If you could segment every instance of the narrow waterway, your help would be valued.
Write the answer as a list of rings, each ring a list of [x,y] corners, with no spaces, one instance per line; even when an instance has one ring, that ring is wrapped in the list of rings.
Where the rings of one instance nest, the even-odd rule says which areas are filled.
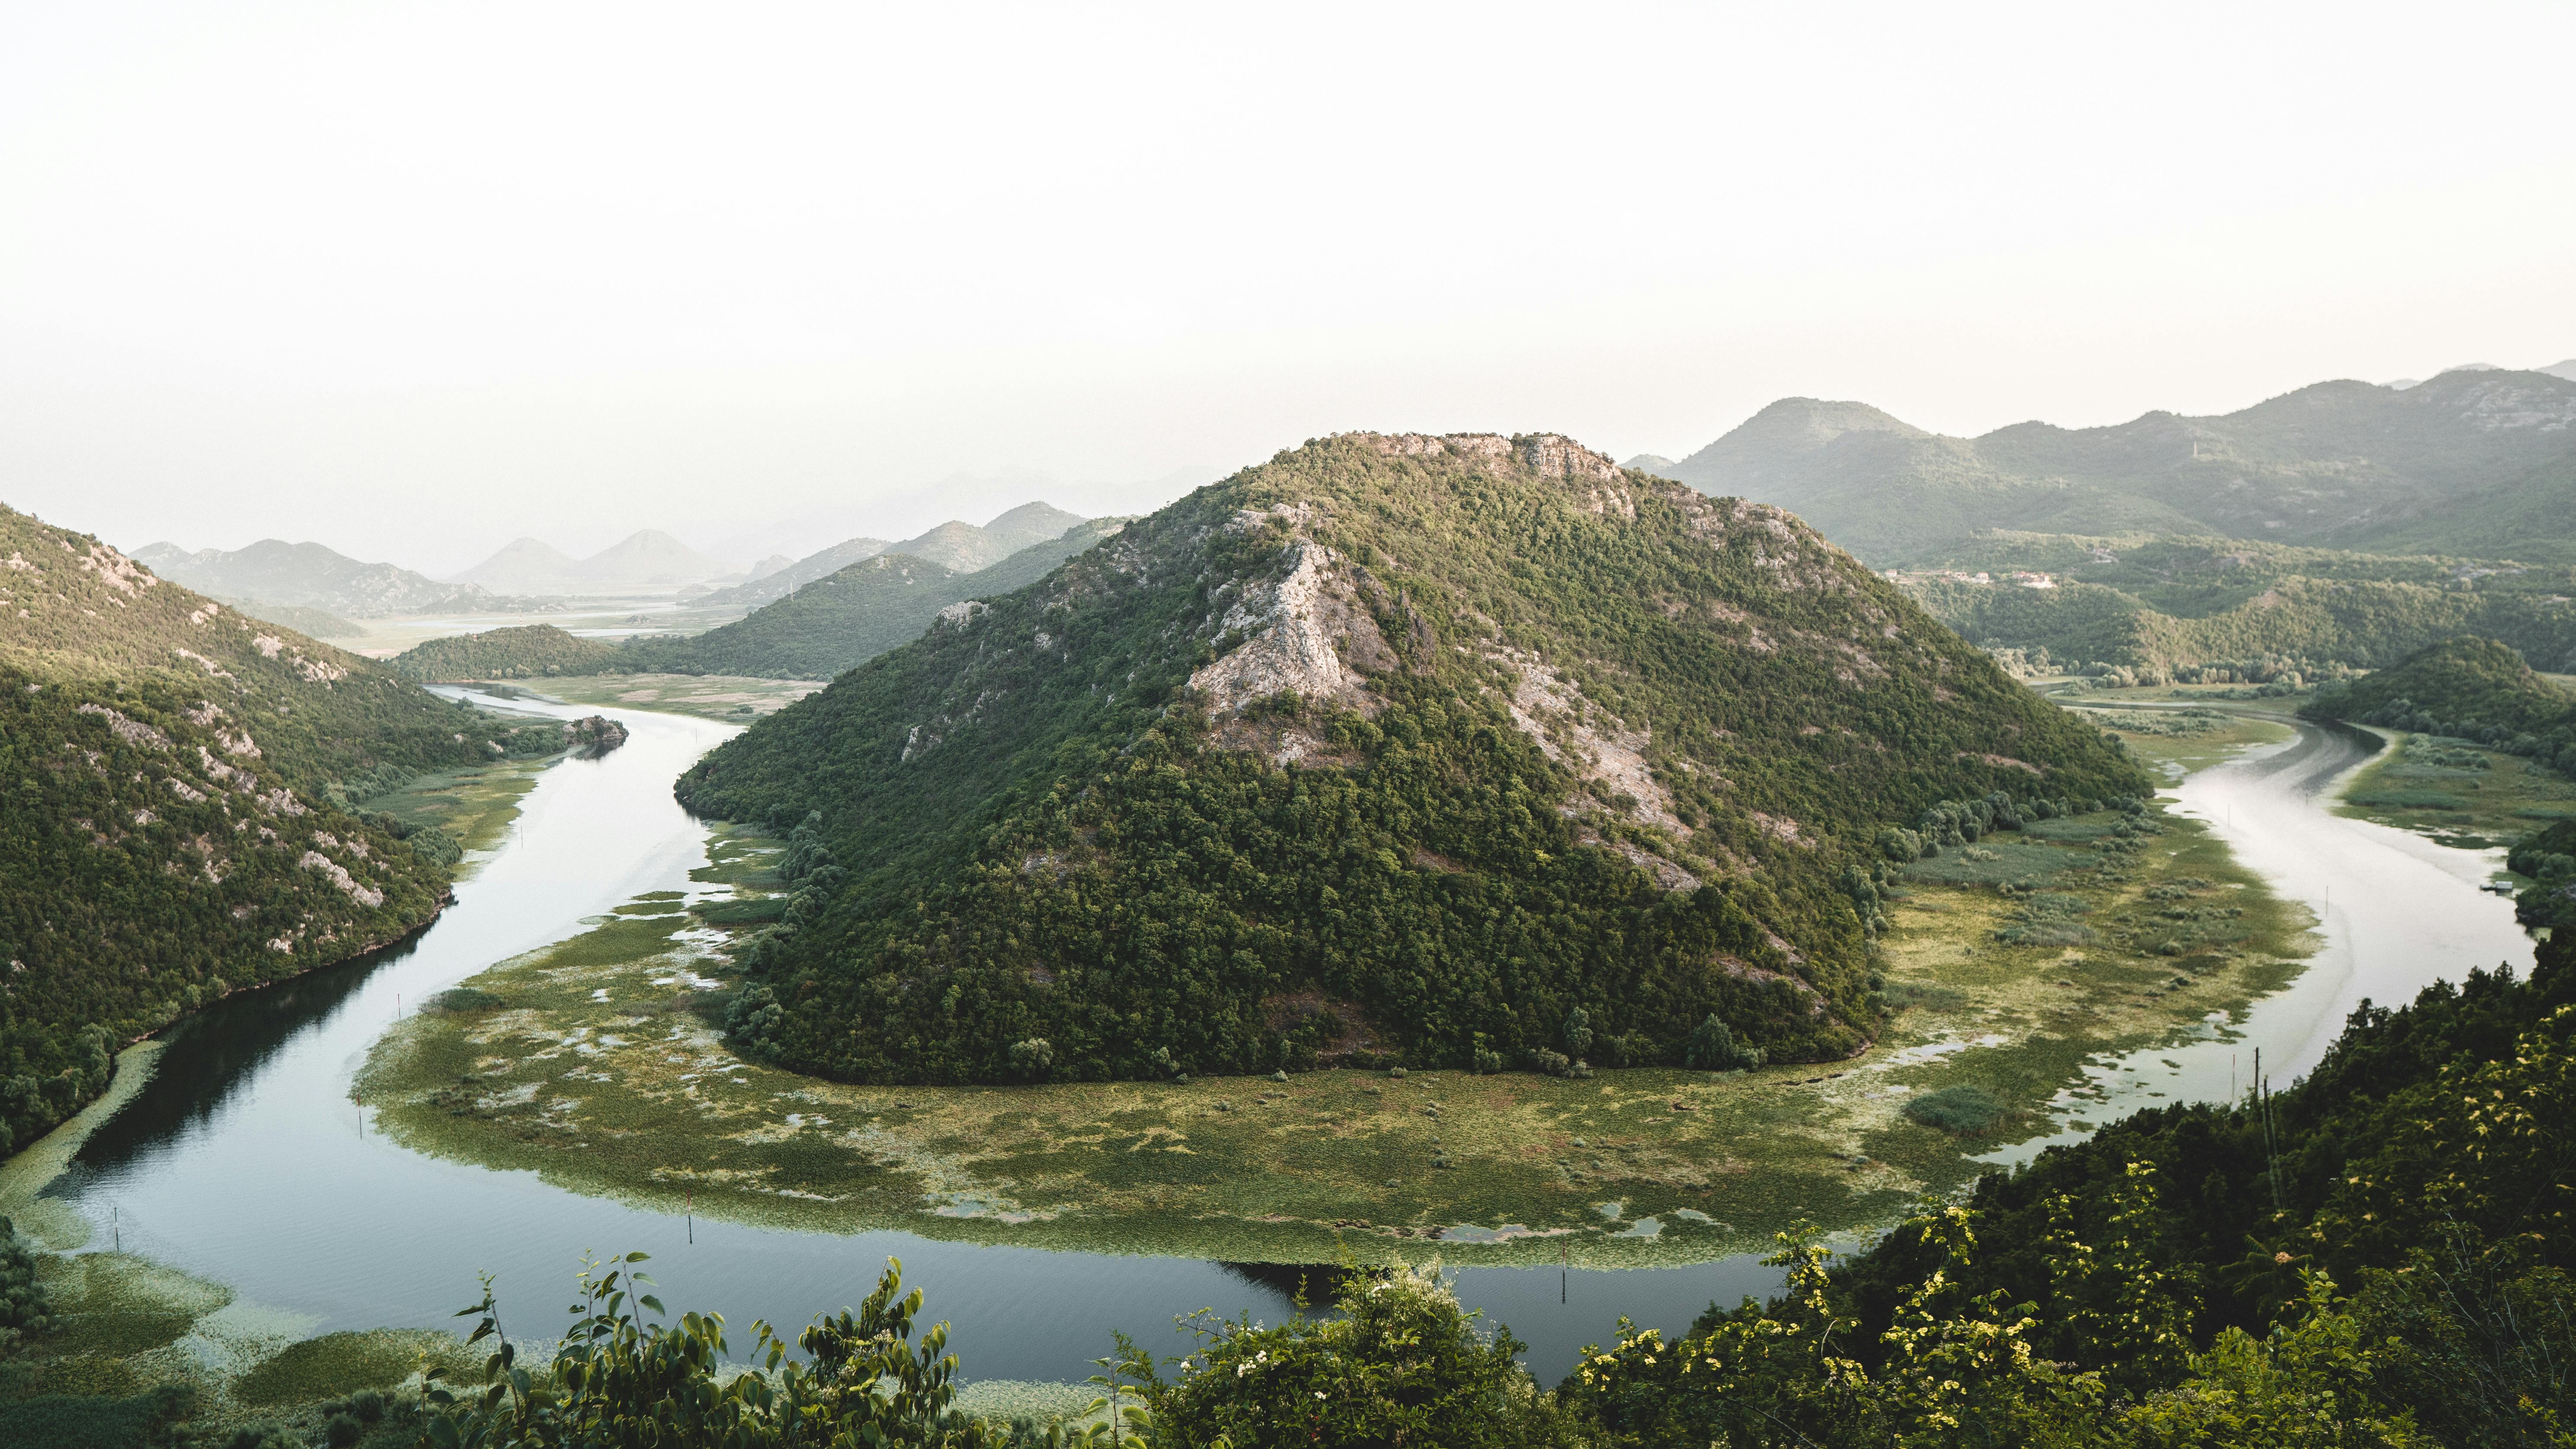
[[[2063,1092],[2054,1104],[2061,1130],[1992,1155],[1991,1162],[2017,1162],[2141,1108],[2179,1101],[2228,1101],[2254,1086],[2256,1065],[2275,1090],[2316,1067],[2359,1005],[2403,1006],[2427,985],[2505,964],[2522,973],[2534,963],[2535,944],[2515,922],[2512,901],[2477,888],[2497,870],[2503,852],[2454,849],[2402,830],[2337,815],[2330,808],[2349,776],[2374,756],[2378,741],[2358,730],[2298,722],[2293,739],[2252,749],[2180,780],[2169,792],[2173,812],[2205,821],[2244,865],[2264,876],[2278,896],[2304,904],[2319,920],[2322,947],[2291,985],[2255,1003],[2238,1021],[2214,1017],[2183,1041],[2087,1065],[2088,1088]]]
[[[665,714],[608,710],[631,730],[629,743],[600,761],[567,760],[544,772],[506,842],[459,887],[457,904],[420,936],[389,951],[226,1000],[175,1029],[150,1084],[95,1132],[46,1195],[65,1199],[94,1224],[93,1249],[113,1244],[224,1284],[304,1333],[389,1326],[445,1328],[492,1271],[511,1334],[550,1338],[582,1254],[647,1251],[665,1303],[719,1312],[740,1328],[760,1317],[789,1330],[865,1297],[886,1257],[900,1257],[973,1378],[1081,1380],[1120,1330],[1152,1343],[1180,1316],[1206,1307],[1278,1321],[1292,1306],[1273,1276],[1185,1258],[1080,1254],[960,1244],[889,1231],[842,1237],[679,1219],[561,1190],[534,1177],[425,1157],[373,1135],[348,1090],[371,1045],[403,1009],[500,961],[573,936],[592,918],[646,890],[694,890],[688,872],[705,863],[706,830],[673,802],[671,780],[734,729]],[[1470,1267],[1458,1275],[1459,1297],[1528,1342],[1530,1366],[1551,1383],[1588,1343],[1609,1341],[1621,1315],[1672,1332],[1709,1304],[1771,1290],[1778,1272],[1744,1258],[1688,1268],[1610,1271]],[[592,710],[525,706],[568,717]]]

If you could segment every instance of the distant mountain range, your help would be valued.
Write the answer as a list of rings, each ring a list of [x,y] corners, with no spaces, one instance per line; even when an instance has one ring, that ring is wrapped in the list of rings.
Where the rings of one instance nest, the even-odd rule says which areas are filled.
[[[854,564],[884,554],[901,554],[953,573],[973,573],[999,563],[1022,550],[1061,537],[1085,519],[1042,502],[1033,502],[1009,510],[980,527],[960,521],[950,521],[897,544],[867,537],[850,539],[770,572],[756,572],[750,581],[708,594],[692,602],[709,607],[758,608]]]
[[[313,541],[293,544],[270,538],[233,551],[208,549],[191,552],[171,542],[158,542],[136,551],[131,557],[168,581],[258,612],[262,606],[288,606],[359,619],[411,614],[492,609],[504,602],[482,587],[441,582],[392,564],[360,562]],[[276,621],[302,628],[304,621],[290,618]]]
[[[755,608],[747,617],[694,636],[638,638],[621,645],[577,637],[548,624],[425,641],[390,662],[397,672],[418,680],[510,679],[594,673],[666,672],[827,679],[917,637],[951,606],[1015,591],[1122,528],[1123,519],[1081,520],[984,568],[961,570],[911,552],[917,547],[971,564],[997,546],[1072,516],[1038,503],[1013,510],[983,528],[953,523],[892,547],[875,540],[852,540],[772,577],[780,580],[846,554],[868,551]],[[700,604],[735,602],[759,595],[744,586],[707,596]]]
[[[2158,411],[2110,428],[2067,429],[2030,421],[1970,439],[1936,435],[1859,401],[1779,400],[1706,447],[1676,462],[1644,455],[1633,465],[1717,495],[1738,495],[1791,509],[1873,565],[1936,562],[1983,530],[2080,535],[2215,535],[2348,549],[2465,552],[2525,559],[2576,558],[2576,374],[2574,360],[2548,370],[2456,369],[2404,389],[2354,381],[2323,382],[2222,417],[2188,417]]]
[[[538,539],[522,537],[510,543],[482,563],[451,577],[452,584],[475,586],[501,594],[534,595],[579,595],[671,590],[739,573],[738,569],[701,553],[661,530],[644,529],[587,558],[576,560]]]
[[[910,552],[917,539],[845,566],[755,610],[747,617],[691,638],[639,639],[625,649],[622,668],[783,678],[832,678],[879,654],[919,638],[945,610],[1014,591],[1044,576],[1066,559],[1121,531],[1123,519],[1084,520],[984,567],[962,571]],[[953,523],[924,536],[945,556],[972,562],[993,536],[989,525],[983,540],[961,539],[952,531],[973,526]]]

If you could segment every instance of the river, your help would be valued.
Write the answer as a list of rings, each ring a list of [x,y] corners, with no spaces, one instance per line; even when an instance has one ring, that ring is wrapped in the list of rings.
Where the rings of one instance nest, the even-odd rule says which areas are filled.
[[[500,961],[574,935],[592,918],[646,890],[694,890],[688,872],[705,863],[706,830],[672,801],[670,780],[733,727],[663,714],[609,710],[631,730],[629,743],[601,760],[566,760],[541,776],[506,842],[458,887],[457,903],[420,936],[382,953],[221,1002],[174,1030],[151,1081],[88,1139],[47,1194],[66,1200],[95,1224],[94,1248],[114,1244],[231,1287],[294,1333],[388,1326],[444,1327],[493,1272],[512,1334],[546,1338],[583,1252],[648,1251],[664,1301],[794,1328],[864,1296],[884,1258],[899,1256],[973,1378],[1080,1380],[1120,1329],[1149,1342],[1178,1316],[1204,1307],[1276,1321],[1291,1309],[1284,1292],[1255,1273],[1184,1258],[1079,1254],[954,1243],[890,1231],[840,1237],[680,1219],[574,1194],[532,1176],[427,1158],[376,1136],[348,1089],[372,1042],[403,1009]],[[2058,1100],[2059,1133],[1996,1156],[2015,1161],[2133,1107],[2182,1098],[2219,1098],[2250,1080],[2255,1047],[2277,1084],[2314,1065],[2360,998],[2401,1003],[2432,978],[2532,956],[2506,901],[2477,892],[2489,861],[2324,810],[2334,783],[2365,757],[2355,739],[2301,724],[2296,741],[2255,750],[2180,782],[2176,810],[2207,820],[2248,864],[2321,914],[2327,944],[2307,972],[2234,1023],[2208,1022],[2195,1039],[2087,1068],[2108,1104],[2069,1093]],[[1467,1267],[1456,1274],[1460,1299],[1514,1330],[1544,1382],[1563,1374],[1585,1344],[1610,1340],[1619,1316],[1675,1332],[1707,1305],[1776,1286],[1778,1271],[1736,1258],[1688,1268],[1611,1271]],[[566,717],[590,710],[524,705]]]
[[[2090,1094],[2071,1088],[2053,1102],[2059,1130],[1986,1157],[1997,1166],[2027,1160],[2048,1145],[2080,1139],[2091,1126],[2176,1100],[2229,1101],[2255,1084],[2256,1067],[2275,1089],[2295,1081],[2320,1062],[2354,1009],[2365,1003],[2401,1006],[2436,979],[2459,981],[2471,969],[2505,965],[2526,973],[2535,960],[2535,942],[2515,923],[2513,901],[2478,889],[2499,868],[2503,852],[2454,849],[2388,826],[2336,815],[2329,808],[2350,776],[2374,755],[2378,741],[2356,729],[2299,723],[2291,740],[2252,748],[2227,761],[2188,775],[2169,791],[2172,812],[2202,820],[2227,843],[2239,862],[2266,877],[2277,895],[2306,904],[2320,921],[2323,945],[2292,984],[2258,1001],[2235,1022],[2214,1016],[2181,1041],[2086,1064]]]
[[[899,1257],[972,1378],[1079,1381],[1113,1348],[1113,1329],[1150,1343],[1180,1316],[1206,1307],[1277,1322],[1292,1310],[1286,1291],[1254,1273],[1189,1258],[1081,1254],[956,1243],[889,1231],[841,1237],[681,1219],[563,1191],[534,1177],[425,1157],[377,1136],[348,1090],[371,1045],[398,1013],[497,962],[576,935],[585,921],[647,890],[695,890],[688,873],[705,862],[706,829],[672,800],[671,780],[735,728],[666,714],[607,710],[631,731],[627,744],[600,760],[566,760],[542,774],[505,843],[457,886],[457,902],[422,934],[392,949],[221,1002],[173,1029],[151,1081],[88,1139],[46,1195],[66,1199],[94,1224],[92,1248],[115,1245],[231,1287],[291,1332],[451,1325],[453,1311],[478,1297],[477,1272],[493,1272],[511,1334],[549,1338],[583,1252],[647,1251],[665,1303],[720,1312],[740,1330],[759,1317],[788,1331],[865,1297],[886,1257]],[[1623,1271],[1469,1267],[1457,1275],[1458,1296],[1529,1344],[1529,1364],[1552,1383],[1589,1343],[1611,1341],[1620,1314],[1669,1332],[1684,1327],[1710,1302],[1770,1291],[1779,1274],[1746,1258],[1686,1268]],[[599,710],[512,703],[566,718]]]

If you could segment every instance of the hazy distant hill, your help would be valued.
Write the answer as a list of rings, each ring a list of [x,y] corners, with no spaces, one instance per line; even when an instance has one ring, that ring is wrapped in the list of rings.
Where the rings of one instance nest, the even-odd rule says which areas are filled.
[[[351,619],[491,608],[502,602],[480,587],[441,582],[391,564],[359,562],[316,542],[292,544],[269,538],[235,551],[209,549],[191,552],[167,541],[150,545],[131,555],[163,578],[212,596],[318,609]]]
[[[981,527],[952,520],[913,538],[892,544],[873,538],[854,538],[731,588],[717,590],[693,602],[700,607],[759,608],[852,564],[883,554],[901,554],[938,565],[955,573],[972,573],[998,563],[1023,549],[1055,539],[1085,521],[1080,517],[1037,501],[1007,511]]]
[[[1674,460],[1656,454],[1640,454],[1626,460],[1620,466],[1662,477],[1672,477],[1676,464]]]
[[[759,574],[745,583],[715,590],[692,601],[694,606],[754,609],[787,596],[796,589],[853,564],[883,553],[890,547],[885,540],[865,537],[850,539],[766,573]]]
[[[452,577],[454,583],[477,585],[498,593],[532,595],[590,594],[671,590],[736,572],[721,562],[702,554],[663,531],[643,529],[589,558],[574,560],[538,539],[518,538],[482,563]]]
[[[756,946],[731,1025],[744,1048],[804,1068],[868,1081],[1163,1077],[1359,1057],[1458,1067],[1682,1064],[1711,1016],[1781,1060],[1839,1059],[1876,1029],[1868,945],[1875,838],[1941,800],[1979,799],[2040,816],[2147,789],[2145,777],[2086,726],[2035,697],[1841,551],[1784,512],[1628,472],[1560,437],[1358,435],[1316,441],[1191,495],[983,608],[955,607],[922,639],[873,660],[717,749],[680,781],[693,811],[800,829],[797,926]]]
[[[1980,530],[2005,529],[2064,534],[2205,534],[2340,547],[2371,547],[2430,529],[2468,527],[2459,508],[2467,502],[2488,531],[2519,530],[2513,556],[2555,556],[2576,545],[2576,513],[2516,514],[2528,481],[2576,459],[2576,380],[2539,371],[2455,370],[2405,390],[2358,382],[2324,382],[2218,418],[2151,413],[2119,426],[2075,430],[2024,422],[1970,440],[1933,435],[1862,403],[1786,398],[1673,467],[1671,475],[1713,494],[1741,494],[1787,507],[1876,565],[1934,561]]]
[[[905,553],[880,553],[816,579],[740,620],[696,636],[642,638],[618,645],[577,637],[555,626],[542,624],[429,640],[388,661],[404,677],[428,682],[636,672],[714,673],[779,678],[828,678],[920,635],[943,610],[959,602],[1012,591],[1038,578],[1066,558],[1119,531],[1121,520],[1086,521],[983,570],[962,573]]]
[[[907,544],[844,567],[758,609],[745,618],[690,638],[637,640],[622,653],[623,668],[784,678],[828,679],[884,651],[918,638],[945,609],[964,601],[1006,593],[1036,579],[1068,557],[1119,531],[1120,520],[1081,521],[986,568],[965,572],[901,551]]]

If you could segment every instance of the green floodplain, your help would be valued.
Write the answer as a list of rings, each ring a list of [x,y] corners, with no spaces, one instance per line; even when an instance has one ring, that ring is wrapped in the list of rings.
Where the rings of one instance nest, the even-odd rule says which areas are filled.
[[[1889,999],[1902,1008],[1875,1044],[1850,1060],[1719,1074],[1662,1069],[1601,1071],[1588,1078],[1331,1070],[1274,1078],[943,1088],[851,1087],[737,1059],[721,1040],[729,936],[762,918],[773,842],[719,829],[698,897],[644,896],[564,944],[498,966],[380,1040],[354,1089],[383,1130],[417,1149],[664,1209],[830,1232],[895,1227],[928,1235],[1093,1251],[1165,1253],[1240,1261],[1569,1261],[1599,1266],[1694,1262],[1758,1248],[1796,1220],[1858,1235],[1977,1176],[1982,1154],[2052,1129],[2038,1113],[2094,1054],[2149,1046],[2215,1013],[2235,1012],[2291,976],[2314,944],[2305,910],[2277,900],[2193,820],[2101,814],[2046,822],[1911,867],[1885,943]],[[2287,730],[2277,722],[2231,716],[2213,729],[2128,735],[2140,755],[2192,768]]]

